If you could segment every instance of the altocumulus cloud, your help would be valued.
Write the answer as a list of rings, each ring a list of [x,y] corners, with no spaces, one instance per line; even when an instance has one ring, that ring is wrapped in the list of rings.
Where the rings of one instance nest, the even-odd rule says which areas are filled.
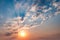
[[[44,3],[42,0],[29,0],[23,1],[25,0],[21,1],[14,0],[15,5],[14,3],[14,5],[15,11],[17,15],[17,17],[14,17],[6,20],[5,24],[2,25],[6,28],[7,32],[4,34],[7,36],[11,36],[13,34],[17,34],[18,32],[18,30],[25,29],[29,29],[40,26],[40,25],[50,18],[55,16],[59,14],[60,14],[60,3],[59,5],[60,0],[59,2],[57,2],[54,0],[51,1],[49,0],[48,1],[46,0],[45,1]],[[36,3],[36,1],[37,1],[37,2]]]

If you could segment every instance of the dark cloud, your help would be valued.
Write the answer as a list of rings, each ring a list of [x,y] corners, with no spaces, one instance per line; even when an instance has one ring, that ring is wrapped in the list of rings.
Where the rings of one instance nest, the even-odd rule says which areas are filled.
[[[11,32],[7,32],[6,31],[5,36],[11,36],[13,34]]]

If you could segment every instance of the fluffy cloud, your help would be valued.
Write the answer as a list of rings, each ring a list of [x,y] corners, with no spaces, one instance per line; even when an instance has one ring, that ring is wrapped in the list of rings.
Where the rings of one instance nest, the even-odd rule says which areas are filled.
[[[5,29],[6,28],[7,31],[5,35],[8,36],[12,35],[13,34],[17,34],[18,32],[19,31],[23,29],[23,30],[28,29],[34,28],[39,26],[44,23],[44,22],[50,18],[59,14],[60,14],[60,5],[57,1],[57,3],[55,2],[51,3],[51,6],[49,3],[49,6],[45,5],[41,6],[41,4],[39,7],[39,3],[37,4],[36,5],[35,0],[31,5],[29,0],[29,4],[27,1],[26,3],[20,2],[16,2],[16,0],[15,0],[16,4],[15,2],[14,6],[15,10],[17,15],[18,13],[18,16],[13,18],[7,19],[5,24],[3,25]],[[19,14],[24,11],[25,11],[25,15],[23,19],[22,21],[22,17],[19,16]]]
[[[38,4],[33,5],[35,4],[33,2],[31,6],[30,6],[28,2],[22,5],[22,3],[18,2],[16,2],[15,7],[16,12],[18,13],[18,17],[11,19],[8,23],[12,22],[11,23],[11,26],[16,25],[18,27],[24,28],[22,29],[26,28],[24,29],[29,29],[30,27],[30,25],[32,29],[35,25],[37,28],[36,23],[38,25],[39,24],[40,25],[41,24],[48,19],[54,16],[55,15],[59,14],[60,12],[59,11],[60,7],[58,6],[60,6],[58,2],[53,2],[49,7],[45,5],[43,6],[38,6]],[[19,9],[20,11],[22,7],[22,10],[26,10],[26,13],[24,19],[22,21],[22,17],[19,16]],[[53,7],[54,5],[54,9]],[[33,26],[31,26],[32,24]],[[55,11],[56,10],[58,11]],[[28,27],[28,25],[29,25],[29,26]],[[21,26],[22,26],[23,27],[21,27]]]

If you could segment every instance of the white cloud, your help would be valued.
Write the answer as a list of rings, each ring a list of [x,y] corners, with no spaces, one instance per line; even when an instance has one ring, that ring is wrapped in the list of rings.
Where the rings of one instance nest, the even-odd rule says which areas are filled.
[[[52,9],[50,6],[48,9],[43,9],[44,14],[45,13]]]
[[[60,3],[57,8],[57,10],[54,15],[56,15],[60,14]]]
[[[25,3],[22,7],[22,3],[16,2],[15,6],[15,10],[18,12],[21,10],[26,10],[26,14],[23,21],[22,19],[21,21],[22,18],[18,16],[18,17],[8,20],[7,23],[11,22],[11,25],[14,26],[14,24],[16,28],[17,27],[20,29],[28,29],[40,26],[42,23],[45,23],[43,22],[50,18],[55,14],[56,15],[60,13],[60,12],[57,12],[53,14],[51,14],[49,13],[46,17],[45,15],[47,12],[53,9],[52,7],[47,8],[46,7],[48,6],[41,6],[42,7],[39,6],[36,5],[38,4],[34,5],[33,6],[34,2],[31,6],[29,5],[27,4],[29,3]],[[40,10],[44,12],[43,13],[39,12],[38,16],[36,16],[37,14],[37,9],[40,7]],[[58,10],[60,8],[60,6],[59,8],[57,4],[58,3],[53,3],[53,5],[52,6],[58,7]],[[51,13],[52,13],[52,12],[51,11]],[[31,25],[32,25],[32,26],[31,27]]]
[[[57,7],[59,5],[55,2],[54,1],[53,6]]]
[[[55,11],[55,15],[56,15],[60,14],[60,11],[56,12]]]
[[[41,13],[39,17],[44,20],[47,18],[42,14]]]
[[[36,12],[36,5],[33,6],[33,4],[30,10],[30,11],[35,12]]]
[[[30,12],[27,12],[26,15],[26,17],[30,16]]]
[[[23,29],[31,29],[31,28],[34,28],[39,26],[40,27],[41,24],[43,24],[47,19],[51,18],[53,15],[57,15],[60,14],[59,8],[60,9],[60,6],[59,6],[60,4],[59,3],[53,3],[53,5],[52,6],[55,6],[55,8],[57,7],[57,11],[55,13],[52,13],[52,11],[51,11],[51,14],[48,11],[53,10],[53,8],[52,7],[46,8],[47,6],[41,6],[39,10],[43,11],[43,13],[42,12],[39,12],[39,14],[37,15],[38,12],[37,12],[37,8],[39,8],[39,6],[36,5],[33,5],[31,6],[28,3],[26,3],[22,6],[22,3],[16,2],[16,0],[15,0],[16,3],[15,5],[15,9],[17,13],[19,13],[21,9],[22,10],[22,13],[25,10],[26,11],[26,14],[23,20],[21,20],[22,18],[19,16],[14,18],[11,18],[6,20],[6,23],[3,25],[6,32],[8,31],[9,32],[11,31],[11,32],[13,32],[13,30],[17,31],[17,32]],[[1,15],[0,18],[4,18]],[[47,14],[47,12],[48,12],[48,15],[44,15]],[[10,31],[6,29],[10,29]],[[33,3],[34,4],[34,3]],[[19,14],[18,15],[19,15]],[[16,30],[15,30],[16,29]],[[7,31],[6,30],[7,30]]]

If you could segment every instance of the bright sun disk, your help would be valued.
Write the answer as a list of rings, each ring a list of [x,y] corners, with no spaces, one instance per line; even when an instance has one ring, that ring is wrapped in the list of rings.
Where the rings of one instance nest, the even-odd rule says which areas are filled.
[[[21,37],[26,37],[27,35],[27,33],[26,32],[22,30],[23,31],[21,31],[17,34]]]

